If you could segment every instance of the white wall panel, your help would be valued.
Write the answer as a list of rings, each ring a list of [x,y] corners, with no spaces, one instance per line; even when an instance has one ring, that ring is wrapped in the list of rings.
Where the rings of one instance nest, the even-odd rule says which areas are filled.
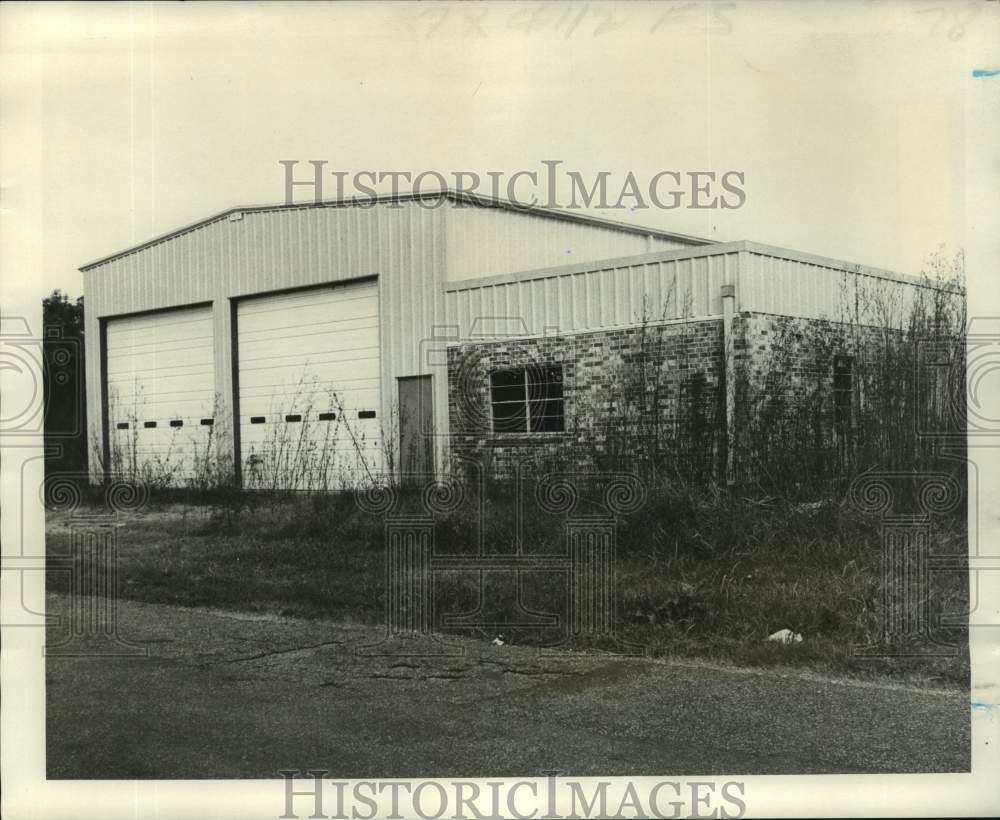
[[[913,280],[890,272],[747,242],[749,248],[740,271],[739,306],[741,310],[878,326],[905,327],[915,305],[921,300],[930,300],[937,291],[930,283]],[[960,300],[960,295],[952,294],[949,298]]]
[[[720,285],[734,282],[737,251],[721,244],[717,250],[699,249],[612,260],[585,265],[547,269],[483,280],[472,279],[444,285],[447,320],[458,327],[461,338],[531,335],[593,331],[635,325],[645,320],[653,322],[722,315]]]
[[[242,471],[246,486],[274,489],[321,489],[358,485],[381,471],[382,457],[379,308],[377,282],[369,281],[240,300],[237,307],[239,414]]]
[[[100,318],[211,301],[215,320],[215,382],[223,407],[220,414],[232,420],[232,346],[230,314],[232,300],[259,293],[377,276],[380,284],[382,321],[379,338],[382,355],[379,418],[389,421],[394,416],[397,376],[433,374],[438,431],[447,431],[447,401],[445,368],[428,360],[421,342],[432,336],[443,320],[443,295],[440,289],[444,259],[444,225],[447,209],[431,210],[407,203],[382,203],[368,209],[339,206],[248,209],[238,214],[221,216],[149,245],[90,266],[84,272],[87,338],[98,339]],[[91,344],[86,347],[90,438],[100,440],[102,411],[99,345]],[[100,465],[90,465],[95,475]]]
[[[557,218],[538,212],[534,213],[501,208],[467,207],[455,211],[447,226],[448,255],[446,282],[541,268],[700,245],[701,241],[660,235],[651,229],[649,233]]]
[[[203,420],[214,419],[215,375],[212,311],[208,306],[119,318],[108,322],[106,330],[106,363],[108,398],[108,417],[111,440],[109,452],[114,469],[160,483],[180,484],[192,479],[206,455],[211,429]]]

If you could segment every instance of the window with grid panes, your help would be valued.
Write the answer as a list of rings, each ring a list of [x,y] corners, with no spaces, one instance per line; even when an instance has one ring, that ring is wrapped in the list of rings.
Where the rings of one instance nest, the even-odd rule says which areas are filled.
[[[490,380],[493,429],[495,433],[530,433],[563,432],[565,428],[563,384],[563,370],[561,365],[530,365],[526,367],[498,370],[491,373]]]

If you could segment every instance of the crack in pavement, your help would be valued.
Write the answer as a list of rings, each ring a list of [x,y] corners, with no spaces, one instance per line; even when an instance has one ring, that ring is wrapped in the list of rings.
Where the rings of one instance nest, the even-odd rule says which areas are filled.
[[[247,662],[272,657],[283,656],[301,652],[305,652],[330,646],[339,646],[348,642],[343,640],[334,640],[303,646],[298,646],[286,649],[259,653],[254,655],[235,658],[228,658],[201,664],[185,664],[185,665],[197,668]]]

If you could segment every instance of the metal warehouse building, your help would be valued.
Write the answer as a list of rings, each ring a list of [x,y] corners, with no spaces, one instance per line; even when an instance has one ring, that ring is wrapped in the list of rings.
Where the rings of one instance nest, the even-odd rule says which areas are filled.
[[[93,477],[120,470],[157,473],[181,484],[207,469],[232,470],[245,486],[299,488],[357,483],[388,471],[425,472],[446,470],[449,450],[488,450],[509,454],[536,447],[571,448],[585,409],[580,395],[600,393],[602,359],[629,344],[630,332],[651,318],[661,326],[703,330],[704,342],[698,349],[711,384],[729,383],[734,362],[734,322],[777,316],[836,321],[845,304],[869,303],[858,294],[887,293],[900,304],[919,297],[925,286],[897,274],[744,241],[720,243],[594,218],[451,193],[387,198],[372,202],[235,208],[84,266],[87,395]],[[731,436],[735,415],[731,390],[723,421]],[[468,377],[470,352],[475,354],[477,379]]]

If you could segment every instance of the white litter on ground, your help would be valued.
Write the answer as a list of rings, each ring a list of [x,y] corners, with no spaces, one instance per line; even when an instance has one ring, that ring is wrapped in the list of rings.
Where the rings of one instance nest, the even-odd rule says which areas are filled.
[[[782,629],[768,636],[767,640],[773,642],[777,642],[786,644],[791,643],[799,643],[803,641],[803,636],[799,633],[795,633],[786,628],[787,629]]]

